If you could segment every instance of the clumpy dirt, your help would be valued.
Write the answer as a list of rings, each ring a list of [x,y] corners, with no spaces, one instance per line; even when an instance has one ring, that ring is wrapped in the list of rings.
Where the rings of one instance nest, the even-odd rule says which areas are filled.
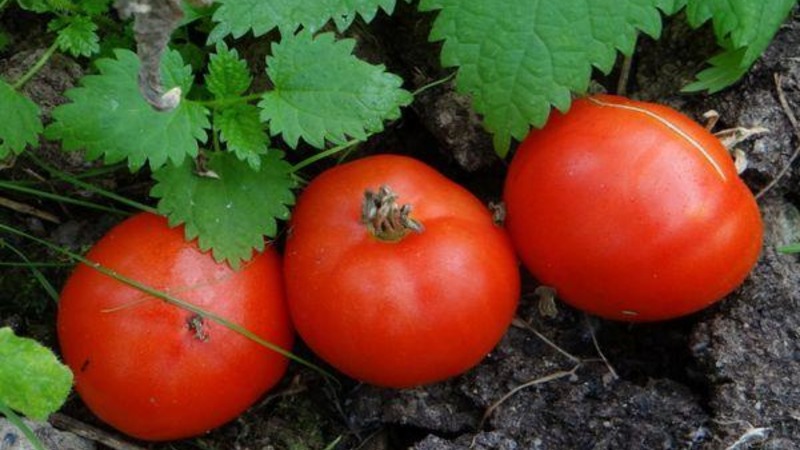
[[[778,247],[800,240],[800,187],[796,163],[759,200],[766,228],[763,256],[745,284],[720,304],[687,318],[658,324],[630,325],[590,318],[560,303],[555,318],[540,314],[535,281],[526,275],[516,324],[482,364],[460,377],[430,386],[406,390],[380,389],[342,378],[341,385],[331,385],[309,370],[293,364],[283,383],[239,419],[200,438],[168,444],[130,443],[142,449],[322,449],[339,439],[337,449],[388,450],[410,448],[417,450],[636,449],[759,449],[786,450],[800,448],[800,258],[779,253]],[[667,23],[662,41],[641,37],[627,89],[632,97],[669,104],[700,121],[708,109],[720,112],[719,129],[741,126],[770,130],[736,145],[747,156],[748,168],[742,176],[754,192],[761,192],[786,168],[800,141],[781,103],[800,116],[800,11],[796,10],[763,57],[740,83],[715,95],[687,95],[677,92],[716,50],[709,29],[691,30],[678,19]],[[499,199],[505,164],[492,155],[491,140],[451,81],[426,91],[394,122],[360,149],[360,154],[390,151],[418,156],[468,187],[484,200]],[[397,15],[352,30],[360,54],[371,61],[382,62],[416,89],[449,74],[435,62],[439,44],[425,42],[432,15],[415,13],[413,7],[399,1]],[[85,248],[117,220],[115,216],[39,201],[36,206],[57,211],[64,221],[56,226],[0,209],[0,219],[76,249]],[[39,291],[25,270],[0,272],[0,296],[13,300],[0,306],[0,321],[52,344],[52,305],[41,306],[43,320],[30,320],[31,311],[7,305],[23,305]],[[82,67],[74,61],[60,60],[42,74],[48,98],[33,97],[45,106],[63,101],[59,90],[74,82]],[[20,40],[0,62],[2,74],[14,73],[40,48]],[[116,173],[100,180],[147,201],[142,179]],[[74,397],[62,412],[110,433]],[[22,177],[30,167],[22,156],[14,169],[0,172],[0,177]],[[618,72],[599,78],[613,93]],[[263,47],[247,42],[257,56],[252,64],[263,64]],[[58,164],[72,170],[88,167],[71,159]],[[66,270],[46,271],[57,286]],[[296,351],[308,359],[312,356],[300,343]],[[317,170],[336,162],[326,160]]]

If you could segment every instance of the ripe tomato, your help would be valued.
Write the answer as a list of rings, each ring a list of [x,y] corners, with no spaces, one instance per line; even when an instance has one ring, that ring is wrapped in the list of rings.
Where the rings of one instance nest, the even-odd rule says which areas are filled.
[[[299,198],[294,211],[284,259],[284,266],[290,313],[300,335],[319,356],[349,376],[373,384],[390,387],[408,387],[437,381],[462,373],[479,362],[499,341],[513,318],[519,295],[519,269],[507,232],[495,225],[487,208],[470,193],[421,162],[402,156],[383,155],[369,157],[330,169],[311,182]],[[410,205],[410,211],[400,207],[397,203]],[[397,197],[390,194],[381,186],[387,186]]]
[[[218,324],[155,298],[84,265],[79,265],[69,279],[62,292],[58,315],[58,335],[64,359],[75,374],[76,389],[85,403],[99,418],[129,435],[148,440],[169,440],[198,435],[235,418],[281,378],[287,366],[285,358]],[[286,306],[279,257],[270,249],[258,255],[238,272],[215,262],[209,254],[200,252],[195,243],[185,242],[181,228],[170,229],[164,217],[143,213],[126,220],[114,228],[89,251],[87,258],[132,279],[175,296],[241,325],[264,339],[285,349],[291,348],[293,335]]]
[[[556,288],[560,296],[575,307],[606,318],[629,321],[652,321],[672,318],[695,312],[721,299],[740,284],[757,261],[762,243],[762,224],[755,198],[738,176],[729,153],[713,135],[687,117],[667,107],[608,95],[577,100],[567,114],[554,114],[544,129],[532,131],[521,145],[510,166],[505,185],[508,229],[525,266],[542,282]]]

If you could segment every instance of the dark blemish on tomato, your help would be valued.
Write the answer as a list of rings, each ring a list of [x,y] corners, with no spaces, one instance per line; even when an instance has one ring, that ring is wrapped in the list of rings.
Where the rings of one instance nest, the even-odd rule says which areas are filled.
[[[87,369],[90,363],[90,360],[87,358],[82,364],[80,368],[80,372],[85,372]]]
[[[208,327],[204,318],[198,314],[194,314],[187,319],[187,326],[190,331],[193,332],[195,338],[203,342],[207,342],[209,339]]]

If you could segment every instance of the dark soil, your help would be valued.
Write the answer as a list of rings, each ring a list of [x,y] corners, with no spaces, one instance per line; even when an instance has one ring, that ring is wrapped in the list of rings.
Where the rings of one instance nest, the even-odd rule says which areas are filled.
[[[777,252],[779,247],[800,240],[800,175],[795,166],[759,199],[766,229],[763,257],[744,285],[718,305],[688,318],[659,324],[629,325],[589,318],[560,303],[555,318],[539,313],[535,280],[526,277],[518,322],[483,363],[461,377],[423,388],[396,391],[371,387],[342,378],[342,386],[329,386],[313,372],[293,364],[283,384],[239,419],[201,438],[167,444],[130,443],[150,449],[322,449],[341,436],[340,449],[384,450],[410,448],[418,450],[625,449],[800,449],[800,259]],[[712,108],[722,116],[717,127],[763,127],[769,130],[738,145],[749,161],[743,177],[754,192],[760,192],[784,170],[800,141],[781,103],[781,95],[795,115],[800,113],[800,20],[797,9],[764,56],[740,83],[715,95],[681,95],[678,90],[716,49],[709,29],[691,30],[679,19],[668,24],[659,42],[641,38],[627,88],[629,96],[668,104],[699,120]],[[498,160],[467,99],[454,91],[452,81],[422,93],[401,118],[358,150],[357,155],[379,152],[409,153],[437,167],[487,201],[499,199],[505,164]],[[437,63],[439,45],[426,42],[431,19],[399,1],[397,14],[352,29],[361,55],[403,76],[412,90],[448,74]],[[0,208],[0,221],[82,251],[121,217],[39,199],[0,192],[60,217],[60,225]],[[55,347],[52,330],[55,306],[25,268],[2,268],[0,279],[0,323]],[[12,79],[26,69],[45,43],[24,38],[28,30],[43,30],[34,16],[13,18],[7,13],[1,24],[16,39],[0,56],[0,74]],[[87,68],[85,62],[61,58],[55,59],[25,90],[46,110],[64,101],[63,94]],[[118,170],[95,181],[146,203],[147,175],[134,176]],[[74,154],[63,154],[50,142],[33,151],[65,170],[77,172],[93,166]],[[29,179],[37,168],[22,155],[11,169],[0,170],[0,179]],[[99,422],[73,397],[62,413],[113,434]],[[3,237],[38,261],[64,261],[59,257],[14,238]],[[57,289],[69,269],[42,269]],[[52,181],[47,188],[79,197],[90,195]],[[618,72],[597,78],[613,93]],[[253,67],[263,62],[262,46],[253,46]],[[15,255],[0,247],[0,261],[16,261]],[[300,343],[295,352],[314,358]],[[315,171],[336,163],[331,160],[320,163]],[[526,386],[498,403],[505,395],[522,385]],[[783,94],[775,85],[778,76]]]

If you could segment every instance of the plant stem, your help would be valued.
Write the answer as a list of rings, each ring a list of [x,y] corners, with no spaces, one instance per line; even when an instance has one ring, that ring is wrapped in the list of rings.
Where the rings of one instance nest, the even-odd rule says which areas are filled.
[[[293,166],[291,171],[296,172],[318,161],[350,148],[351,147],[361,142],[360,140],[354,139],[343,144],[329,149],[315,154]]]
[[[147,294],[162,300],[170,304],[213,321],[253,341],[262,346],[315,371],[330,380],[335,380],[334,375],[317,365],[297,356],[286,350],[260,337],[246,328],[219,315],[137,281],[125,276],[62,247],[0,223],[0,230],[25,238],[62,254],[116,280]]]
[[[51,45],[33,66],[21,77],[12,85],[13,89],[18,90],[40,71],[49,60],[58,48],[58,44],[55,40]]]
[[[144,204],[135,201],[85,182],[71,175],[57,169],[49,165],[30,152],[26,155],[36,164],[53,176],[72,185],[89,191],[118,202],[129,207],[146,212],[157,213],[156,209]]]
[[[210,100],[194,100],[193,102],[197,104],[211,108],[221,108],[227,106],[243,103],[248,103],[251,101],[258,100],[265,94],[261,93],[257,93],[244,96]]]
[[[14,425],[21,431],[36,450],[46,450],[42,443],[31,429],[25,423],[19,415],[18,415],[8,406],[4,402],[0,401],[0,412]]]
[[[422,86],[414,91],[411,95],[415,97],[424,92],[434,87],[438,86],[447,82],[454,78],[457,72],[452,72],[452,73],[441,79],[432,82]]]
[[[0,0],[0,12],[8,5],[9,1],[10,0]]]

